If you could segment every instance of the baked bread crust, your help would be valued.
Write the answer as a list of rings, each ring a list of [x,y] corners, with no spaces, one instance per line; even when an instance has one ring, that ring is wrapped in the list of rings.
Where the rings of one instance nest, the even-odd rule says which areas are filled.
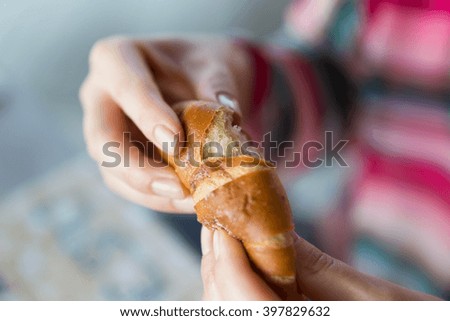
[[[214,102],[190,101],[175,105],[174,109],[179,116],[186,134],[187,142],[176,156],[164,156],[174,168],[181,181],[191,193],[194,200],[198,221],[207,227],[213,229],[221,229],[242,242],[250,260],[258,272],[272,285],[278,290],[291,288],[295,282],[295,256],[292,233],[294,229],[291,211],[287,196],[272,164],[263,159],[261,152],[255,149],[248,153],[239,149],[226,149],[225,145],[235,141],[241,144],[250,139],[239,127],[239,119],[232,109]],[[212,155],[205,153],[208,143],[216,141],[222,148],[222,152]]]

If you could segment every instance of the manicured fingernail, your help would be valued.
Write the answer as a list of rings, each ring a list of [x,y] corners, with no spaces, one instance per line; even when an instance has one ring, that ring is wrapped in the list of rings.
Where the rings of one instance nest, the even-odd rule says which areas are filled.
[[[176,134],[167,127],[163,125],[157,125],[154,130],[154,137],[158,143],[160,143],[162,147],[163,151],[171,155],[175,154],[174,153],[175,148],[176,144]]]
[[[221,233],[223,233],[219,230],[217,230],[214,232],[213,241],[213,246],[215,259],[218,260],[220,255],[220,244],[222,236]]]
[[[217,101],[223,105],[229,107],[233,109],[239,113],[241,113],[241,111],[238,103],[236,99],[234,98],[229,94],[225,92],[220,92],[216,94],[217,100]]]
[[[158,195],[161,196],[173,198],[179,198],[181,199],[185,197],[183,190],[180,184],[180,183],[173,181],[175,180],[167,179],[162,179],[160,180],[156,180],[151,183],[151,187],[153,192]]]
[[[203,225],[201,232],[201,248],[202,254],[204,257],[206,255],[210,252],[212,243],[212,239],[213,235],[212,236],[212,231],[207,228],[204,226]]]

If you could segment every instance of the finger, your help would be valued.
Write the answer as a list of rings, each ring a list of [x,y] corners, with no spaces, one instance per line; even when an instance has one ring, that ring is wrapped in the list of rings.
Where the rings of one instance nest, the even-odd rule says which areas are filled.
[[[212,249],[213,243],[213,231],[203,225],[201,229],[201,247],[202,255],[205,256],[209,254]]]
[[[215,281],[214,274],[214,254],[212,253],[213,241],[213,231],[212,231],[204,226],[202,226],[201,233],[201,247],[202,253],[201,270],[201,274],[203,286],[203,300],[220,300],[220,298]]]
[[[214,275],[214,258],[211,254],[202,257],[201,264],[201,272],[203,287],[204,292],[203,297],[204,300],[213,301],[223,300],[217,288],[217,284]]]
[[[142,168],[136,167],[124,167],[110,168],[100,167],[101,170],[104,176],[113,176],[131,188],[143,194],[159,196],[161,197],[181,200],[190,195],[188,190],[182,185],[177,177],[173,178],[167,177],[155,170],[152,172],[143,172]]]
[[[214,259],[209,263],[214,264],[214,279],[218,292],[222,300],[278,300],[280,299],[272,290],[252,269],[244,249],[241,243],[224,232],[219,230],[214,232],[213,241],[213,253]]]
[[[116,39],[102,41],[95,45],[91,53],[90,60],[96,83],[102,84],[112,97],[148,139],[155,143],[159,148],[163,148],[172,154],[175,145],[169,143],[174,142],[176,134],[180,135],[179,139],[183,140],[183,129],[176,114],[164,101],[147,65],[146,61],[137,45],[129,40]],[[163,145],[164,141],[168,145]]]
[[[435,300],[436,298],[426,294],[406,289],[390,282],[363,274],[350,267],[342,262],[327,255],[306,241],[295,234],[295,245],[297,260],[297,277],[299,285],[305,295],[312,300]]]
[[[190,214],[194,213],[193,201],[190,195],[184,199],[178,199],[166,198],[142,193],[132,188],[131,187],[115,177],[110,175],[111,176],[103,176],[106,185],[114,192],[132,202],[157,211],[171,213],[183,213]]]
[[[193,84],[197,96],[196,98],[201,100],[216,101],[235,110],[241,116],[241,109],[238,101],[239,93],[236,82],[230,69],[225,64],[217,62],[210,62],[207,59],[208,63],[205,63],[202,67],[189,72],[188,74]]]
[[[104,175],[114,175],[132,188],[147,194],[153,193],[160,196],[183,199],[190,193],[183,187],[173,169],[162,161],[158,162],[148,157],[141,151],[150,146],[141,146],[141,150],[134,145],[139,144],[144,145],[139,141],[132,141],[128,130],[126,118],[122,111],[108,95],[92,85],[83,91],[82,100],[85,107],[84,122],[84,131],[89,153],[104,169]]]

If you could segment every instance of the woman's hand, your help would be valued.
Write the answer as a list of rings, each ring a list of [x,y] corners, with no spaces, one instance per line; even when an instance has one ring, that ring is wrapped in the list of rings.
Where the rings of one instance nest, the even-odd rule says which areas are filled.
[[[438,300],[438,298],[422,293],[406,289],[390,282],[360,273],[342,262],[327,255],[295,234],[295,245],[297,261],[297,284],[300,294],[292,300],[303,300],[307,298],[313,300]],[[204,299],[209,300],[281,300],[264,281],[252,270],[244,249],[240,242],[221,231],[212,232],[203,226],[201,239],[203,256],[201,269],[204,288]]]
[[[163,142],[168,142],[168,153],[174,153],[171,144],[178,133],[180,140],[184,139],[183,129],[176,115],[170,106],[179,101],[195,99],[217,101],[245,112],[250,98],[251,64],[245,52],[237,46],[224,40],[212,39],[160,39],[138,40],[123,38],[112,38],[98,41],[92,49],[90,56],[90,71],[80,90],[80,97],[84,110],[84,133],[89,153],[98,163],[104,180],[111,189],[120,195],[134,202],[159,211],[176,212],[193,212],[193,204],[188,192],[181,184],[173,170],[167,166],[162,167],[153,157],[153,144],[159,148],[163,148]]]

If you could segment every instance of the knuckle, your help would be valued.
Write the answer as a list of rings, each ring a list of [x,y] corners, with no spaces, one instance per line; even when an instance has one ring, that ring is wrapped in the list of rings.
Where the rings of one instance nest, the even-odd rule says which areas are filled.
[[[140,94],[144,92],[144,86],[141,80],[137,78],[125,77],[118,77],[111,85],[112,94],[115,96],[118,101],[126,101],[129,96],[132,95],[137,99],[142,99],[142,94]]]
[[[96,42],[95,42],[90,52],[89,59],[90,64],[92,65],[96,63],[98,61],[109,55],[112,49],[112,44],[110,40],[108,39],[103,39]]]
[[[308,262],[306,266],[306,270],[310,276],[317,275],[317,274],[322,273],[332,268],[335,264],[335,260],[331,257],[323,252],[317,249],[313,249],[309,251],[306,258],[304,258],[306,262]]]
[[[101,39],[94,43],[90,52],[89,59],[91,66],[96,64],[98,62],[108,58],[121,46],[128,42],[126,38],[119,36],[113,36],[107,38]]]

